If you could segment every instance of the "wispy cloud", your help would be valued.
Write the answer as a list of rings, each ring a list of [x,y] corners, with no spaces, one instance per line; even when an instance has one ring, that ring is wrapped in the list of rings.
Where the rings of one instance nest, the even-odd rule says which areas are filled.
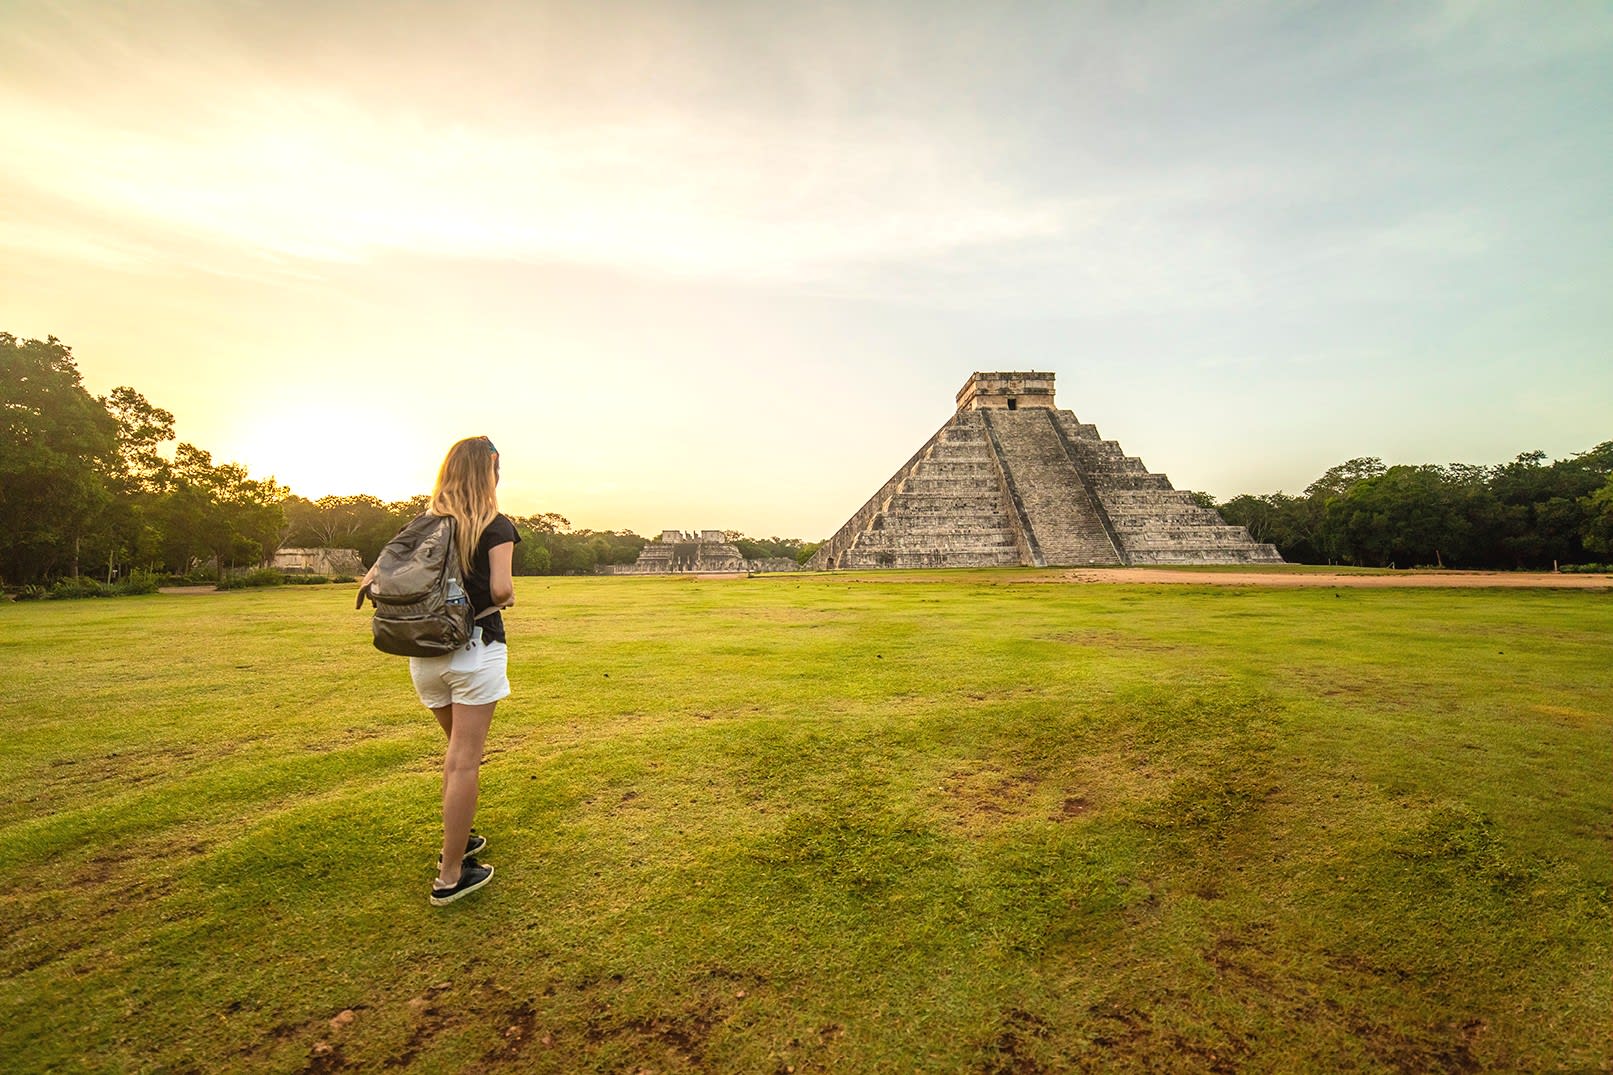
[[[410,34],[372,5],[152,7],[149,19],[115,7],[46,6],[0,30],[16,69],[0,78],[0,140],[30,149],[0,165],[9,198],[0,245],[124,267],[165,258],[227,270],[312,271],[401,255],[608,266],[634,272],[736,279],[862,280],[924,293],[927,273],[945,290],[971,265],[971,288],[1004,289],[1002,269],[1014,269],[1018,294],[1066,292],[1084,309],[1154,303],[1240,305],[1266,280],[1341,244],[1479,242],[1472,207],[1405,199],[1408,147],[1397,127],[1397,91],[1374,88],[1388,56],[1402,78],[1454,37],[1469,68],[1584,54],[1586,34],[1515,26],[1510,52],[1496,44],[1497,17],[1452,4],[1421,19],[1330,19],[1252,4],[1133,17],[1036,9],[1013,21],[978,11],[834,7],[748,18],[743,7],[630,8],[612,21],[581,5],[488,5],[467,16],[420,13]],[[1349,202],[1373,207],[1364,232],[1341,239],[1333,218]],[[1329,79],[1345,80],[1359,96],[1338,101]]]
[[[7,144],[32,146],[26,171],[9,177],[14,186],[29,186],[36,205],[64,204],[99,220],[113,234],[163,234],[233,252],[345,263],[391,253],[606,264],[650,271],[699,274],[788,274],[836,263],[929,256],[972,247],[1050,238],[1068,228],[1061,205],[1025,195],[1000,179],[968,171],[949,145],[867,128],[714,128],[652,111],[640,121],[566,126],[539,122],[519,131],[464,125],[429,125],[408,112],[381,113],[328,91],[225,87],[184,118],[132,126],[13,94],[0,96],[0,136]],[[82,245],[65,240],[46,244],[69,253]]]

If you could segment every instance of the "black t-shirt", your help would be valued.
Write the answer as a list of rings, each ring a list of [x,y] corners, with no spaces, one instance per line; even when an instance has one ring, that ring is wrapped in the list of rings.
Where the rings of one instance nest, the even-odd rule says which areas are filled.
[[[522,539],[513,524],[504,514],[498,514],[489,524],[480,537],[473,555],[470,568],[465,580],[465,588],[470,599],[473,614],[493,606],[490,590],[490,572],[489,549],[507,543],[519,543]],[[484,641],[501,643],[507,641],[501,613],[495,612],[475,622],[482,628]]]

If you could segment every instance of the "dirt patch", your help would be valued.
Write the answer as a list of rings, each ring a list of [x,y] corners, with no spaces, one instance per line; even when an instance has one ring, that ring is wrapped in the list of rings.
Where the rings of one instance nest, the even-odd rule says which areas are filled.
[[[1173,584],[1210,586],[1350,588],[1522,588],[1613,589],[1613,575],[1563,574],[1549,572],[1411,571],[1382,574],[1319,572],[1246,571],[1218,572],[1135,567],[1131,568],[1092,568],[1069,571],[1038,581],[1095,584]]]
[[[1259,938],[1241,934],[1223,934],[1202,953],[1206,963],[1215,969],[1218,979],[1235,984],[1241,988],[1250,988],[1269,994],[1277,992],[1277,983],[1263,965],[1270,960],[1270,955]]]
[[[990,827],[1025,819],[1039,819],[1060,823],[1082,819],[1093,813],[1100,797],[1087,783],[1074,784],[1065,774],[1051,778],[1032,771],[1011,771],[990,765],[979,768],[959,768],[946,775],[941,781],[946,813],[954,823],[967,828]]]
[[[1382,1065],[1402,1075],[1426,1075],[1430,1073],[1449,1075],[1479,1071],[1483,1067],[1472,1049],[1488,1025],[1481,1020],[1471,1020],[1459,1026],[1432,1027],[1425,1032],[1414,1031],[1408,1032],[1366,1019],[1356,1019],[1349,1028],[1367,1051]]]
[[[1047,1069],[1035,1059],[1033,1042],[1047,1039],[1052,1031],[1051,1024],[1035,1014],[1021,1009],[1014,1008],[1006,1011],[1002,1018],[1003,1028],[990,1047],[991,1057],[981,1070],[989,1075],[1035,1075]]]
[[[1079,795],[1065,797],[1061,809],[1062,816],[1069,818],[1084,816],[1092,810],[1092,806],[1086,797]]]
[[[691,980],[686,1002],[675,1009],[632,1015],[619,1013],[606,994],[598,997],[582,1034],[588,1051],[608,1045],[627,1045],[653,1062],[633,1070],[705,1070],[711,1037],[769,982],[764,976],[718,965],[710,968],[704,977]],[[592,992],[597,982],[579,983],[580,991]],[[612,975],[609,983],[621,985],[622,975]]]
[[[943,780],[943,787],[958,813],[966,819],[993,820],[1023,815],[1029,812],[1030,802],[1040,783],[1040,777],[1029,772],[1009,773],[992,765],[981,769],[958,769]]]

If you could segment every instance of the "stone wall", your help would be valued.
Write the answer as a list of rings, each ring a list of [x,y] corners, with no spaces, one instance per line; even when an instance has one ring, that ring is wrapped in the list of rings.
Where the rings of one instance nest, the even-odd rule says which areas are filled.
[[[643,546],[634,565],[607,565],[598,569],[599,574],[739,573],[748,571],[747,563],[735,545],[726,541],[723,530],[710,530],[688,533],[676,530],[664,530],[659,541],[649,543]]]
[[[340,548],[303,548],[291,547],[277,550],[270,562],[271,568],[297,574],[362,576],[366,569],[357,550]]]
[[[1054,407],[1054,374],[1025,371],[1017,372],[974,373],[956,396],[957,410],[1003,409],[1008,410],[1039,408],[1045,409]]]

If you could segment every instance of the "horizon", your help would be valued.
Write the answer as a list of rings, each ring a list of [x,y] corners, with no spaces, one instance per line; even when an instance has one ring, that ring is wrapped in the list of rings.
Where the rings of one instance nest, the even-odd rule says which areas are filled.
[[[840,527],[840,523],[824,535],[772,533],[755,533],[722,526],[657,526],[646,530],[628,526],[596,526],[574,521],[569,513],[554,507],[518,509],[504,503],[501,496],[500,511],[513,517],[530,518],[551,514],[563,517],[568,532],[629,533],[655,541],[665,532],[677,530],[688,533],[716,530],[739,533],[743,538],[753,540],[798,540],[805,544],[828,540]],[[423,488],[400,496],[386,497],[362,490],[336,491],[308,497],[296,489],[288,487],[288,494],[314,503],[326,496],[347,497],[371,496],[383,504],[403,503],[416,497],[430,497],[429,481]],[[1430,459],[1419,462],[1403,461],[1396,463],[1385,462],[1385,466],[1459,465],[1473,461],[1451,460],[1436,463]],[[1547,462],[1556,462],[1585,454],[1606,442],[1600,442],[1556,457],[1547,452]],[[1505,458],[1478,464],[1487,468],[1511,462],[1529,449]],[[1288,490],[1259,490],[1245,489],[1232,496],[1244,494],[1262,495],[1288,492]],[[212,461],[216,464],[233,463],[251,469],[245,461],[221,459],[215,456]],[[262,480],[276,480],[274,475],[251,473],[251,477]],[[1337,461],[1329,466],[1351,462],[1356,458],[1378,458],[1367,456]],[[1222,504],[1233,497],[1217,498]],[[864,498],[858,502],[859,509],[868,497]],[[1320,470],[1312,480],[1322,477]],[[1296,494],[1302,491],[1301,487],[1292,491]],[[974,371],[978,373],[1007,371]],[[176,443],[184,439],[176,436]],[[170,447],[165,454],[173,454]],[[205,451],[205,445],[196,445]]]
[[[391,502],[429,488],[442,454],[458,436],[488,434],[503,450],[507,512],[562,514],[581,530],[719,529],[816,541],[831,534],[952,414],[954,394],[975,371],[1037,368],[1059,377],[1058,402],[1177,485],[1225,500],[1241,493],[1298,492],[1332,465],[1364,455],[1395,463],[1503,463],[1528,450],[1563,459],[1613,437],[1613,311],[1604,300],[1613,271],[1613,19],[1594,7],[1529,10],[1482,4],[1103,8],[933,6],[499,3],[400,14],[381,4],[60,4],[29,0],[0,13],[0,130],[19,151],[0,164],[0,330],[68,344],[92,394],[126,383],[176,416],[176,436],[308,498],[367,493]]]

